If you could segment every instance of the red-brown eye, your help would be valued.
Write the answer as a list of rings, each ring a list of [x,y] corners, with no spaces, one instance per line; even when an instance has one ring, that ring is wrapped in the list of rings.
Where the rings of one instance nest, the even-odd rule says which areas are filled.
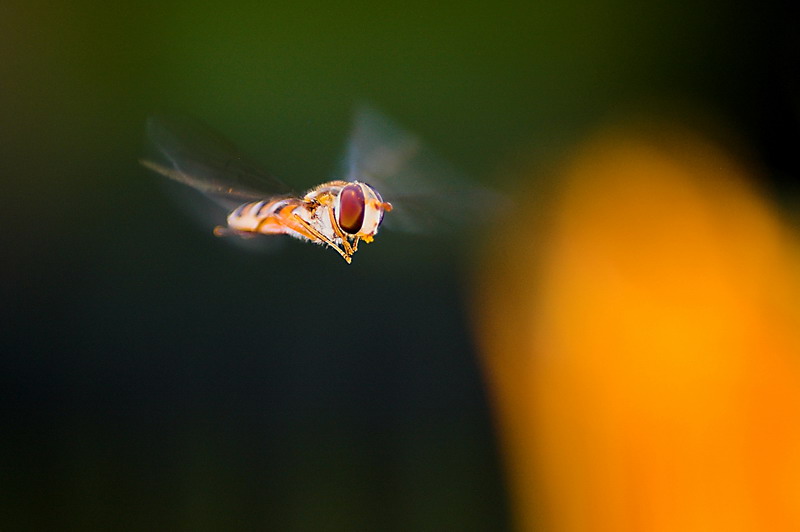
[[[344,187],[340,193],[339,200],[338,222],[342,230],[350,234],[354,234],[358,233],[362,226],[365,213],[365,197],[360,185],[352,184]]]

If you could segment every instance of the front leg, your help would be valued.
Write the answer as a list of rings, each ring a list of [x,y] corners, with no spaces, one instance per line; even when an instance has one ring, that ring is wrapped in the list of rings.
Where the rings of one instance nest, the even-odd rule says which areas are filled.
[[[338,238],[342,241],[342,244],[347,254],[351,256],[355,253],[356,249],[351,246],[349,241],[346,235],[344,234],[336,220],[333,210],[333,207],[329,205],[328,208],[329,216],[331,225]]]
[[[351,263],[351,259],[352,251],[349,253],[342,249],[334,242],[315,228],[296,213],[294,215],[295,221],[301,225],[305,230],[315,238],[327,244],[340,254],[348,264]],[[348,244],[347,249],[350,249]]]

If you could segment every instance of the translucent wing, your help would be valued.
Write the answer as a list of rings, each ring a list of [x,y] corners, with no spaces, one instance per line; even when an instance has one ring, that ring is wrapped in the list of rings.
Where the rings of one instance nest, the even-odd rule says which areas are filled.
[[[148,156],[139,161],[145,166],[171,179],[189,186],[204,194],[229,210],[241,203],[291,193],[289,187],[263,170],[256,164],[247,159],[230,141],[198,120],[186,117],[153,116],[147,119]]]
[[[466,180],[451,167],[434,155],[417,137],[402,129],[373,108],[364,106],[357,112],[353,129],[348,145],[343,170],[348,180],[358,180],[368,183],[378,190],[384,199],[393,205],[393,211],[385,217],[384,225],[391,229],[414,232],[441,233],[453,230],[467,223],[476,223],[488,217],[492,211],[505,203],[501,195]]]

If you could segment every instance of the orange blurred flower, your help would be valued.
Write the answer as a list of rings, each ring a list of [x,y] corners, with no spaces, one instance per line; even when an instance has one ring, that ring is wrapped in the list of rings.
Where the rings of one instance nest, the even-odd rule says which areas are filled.
[[[514,213],[513,227],[531,228],[529,233],[509,232],[494,245],[484,271],[478,302],[486,366],[502,430],[509,477],[520,529],[553,531],[626,530],[687,531],[800,530],[800,296],[795,236],[750,184],[748,170],[714,144],[684,129],[619,127],[605,131],[578,149],[556,174],[552,193]],[[519,197],[536,197],[529,190]]]

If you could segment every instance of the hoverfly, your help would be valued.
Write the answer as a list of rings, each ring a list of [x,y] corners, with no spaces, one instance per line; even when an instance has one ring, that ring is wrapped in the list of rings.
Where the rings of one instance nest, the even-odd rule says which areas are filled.
[[[357,113],[340,176],[345,178],[325,182],[300,195],[293,193],[290,188],[249,161],[227,140],[201,123],[184,118],[149,117],[147,124],[147,135],[155,156],[139,160],[142,165],[160,174],[196,189],[227,209],[227,226],[217,225],[214,235],[248,237],[283,234],[330,247],[349,264],[360,242],[372,243],[387,213],[397,217],[393,226],[402,230],[433,232],[470,213],[470,205],[483,205],[490,200],[491,193],[460,180],[451,169],[428,153],[417,138],[396,126],[375,110],[365,107]]]

